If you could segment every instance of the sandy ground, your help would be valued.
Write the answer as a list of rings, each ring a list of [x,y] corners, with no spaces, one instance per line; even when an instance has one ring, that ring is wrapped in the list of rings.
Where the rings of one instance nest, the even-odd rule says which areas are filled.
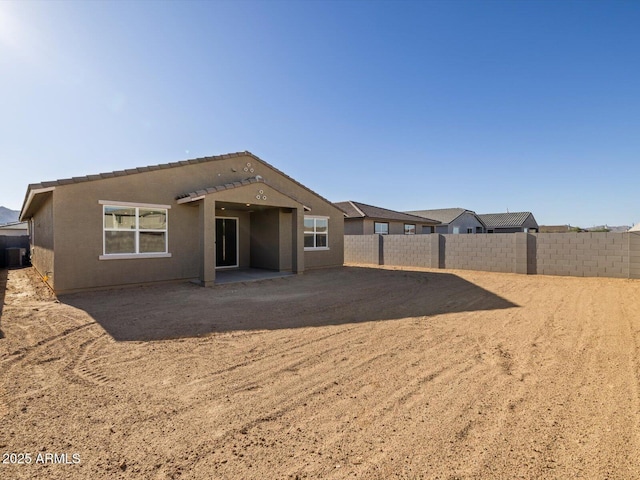
[[[31,465],[0,464],[1,479],[102,479],[106,478],[273,479],[318,478],[408,479],[553,478],[640,479],[639,371],[640,281],[515,275],[465,271],[410,271],[349,267],[254,283],[202,288],[187,283],[78,294],[55,299],[29,269],[0,272],[0,298],[4,295],[0,324],[0,453],[30,453]]]

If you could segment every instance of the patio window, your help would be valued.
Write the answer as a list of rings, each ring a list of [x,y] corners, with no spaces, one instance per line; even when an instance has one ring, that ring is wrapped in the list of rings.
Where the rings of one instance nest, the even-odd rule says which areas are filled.
[[[328,223],[329,217],[309,216],[304,216],[304,250],[329,250],[328,241]]]
[[[389,232],[389,223],[385,222],[374,222],[374,233],[377,234],[388,234]]]
[[[103,208],[103,254],[99,259],[126,258],[164,257],[171,256],[168,252],[168,212],[169,206],[140,205],[118,202],[102,202]]]

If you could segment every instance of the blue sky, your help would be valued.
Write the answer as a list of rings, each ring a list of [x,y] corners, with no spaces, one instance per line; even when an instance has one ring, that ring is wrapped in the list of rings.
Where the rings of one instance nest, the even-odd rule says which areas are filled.
[[[29,183],[238,151],[249,150],[332,201],[353,200],[399,210],[462,207],[481,213],[531,210],[541,224],[618,225],[640,221],[640,3],[633,1],[574,2],[528,1],[318,1],[282,2],[273,0],[225,2],[0,2],[0,205],[19,209]]]

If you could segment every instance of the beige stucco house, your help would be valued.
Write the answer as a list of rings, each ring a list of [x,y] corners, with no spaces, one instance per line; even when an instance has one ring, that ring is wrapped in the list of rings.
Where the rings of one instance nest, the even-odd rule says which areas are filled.
[[[216,270],[254,268],[300,273],[307,269],[343,265],[344,213],[335,205],[251,153],[242,152],[29,185],[19,219],[29,222],[32,264],[56,293],[108,287],[180,280],[194,280],[205,286],[215,284]]]

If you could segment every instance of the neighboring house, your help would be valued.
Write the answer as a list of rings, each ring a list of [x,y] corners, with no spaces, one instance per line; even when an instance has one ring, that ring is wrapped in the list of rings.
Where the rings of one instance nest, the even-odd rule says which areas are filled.
[[[382,234],[415,234],[432,233],[435,227],[439,222],[434,220],[357,202],[351,201],[339,202],[334,203],[346,213],[344,224],[345,235]]]
[[[637,224],[629,229],[630,232],[640,232],[640,223]]]
[[[486,226],[486,233],[509,233],[524,232],[535,233],[539,231],[539,226],[531,212],[510,212],[508,213],[478,214],[478,216]]]
[[[435,233],[448,234],[460,234],[485,233],[485,227],[483,223],[473,211],[461,208],[449,208],[447,209],[438,209],[407,211],[406,213],[435,220],[441,223],[435,227]]]
[[[20,236],[28,236],[28,226],[27,222],[15,222],[11,223],[0,225],[0,236],[6,236],[4,237],[13,236],[11,237]]]
[[[344,252],[343,239],[344,213],[330,202],[249,152],[243,152],[29,185],[19,219],[29,221],[32,264],[56,292],[68,292],[86,289],[164,281],[195,280],[206,287],[215,283],[216,269],[258,268],[299,273],[312,268],[343,265]]]
[[[0,267],[10,267],[21,266],[28,262],[28,254],[29,240],[27,222],[15,222],[1,225],[0,226]]]

